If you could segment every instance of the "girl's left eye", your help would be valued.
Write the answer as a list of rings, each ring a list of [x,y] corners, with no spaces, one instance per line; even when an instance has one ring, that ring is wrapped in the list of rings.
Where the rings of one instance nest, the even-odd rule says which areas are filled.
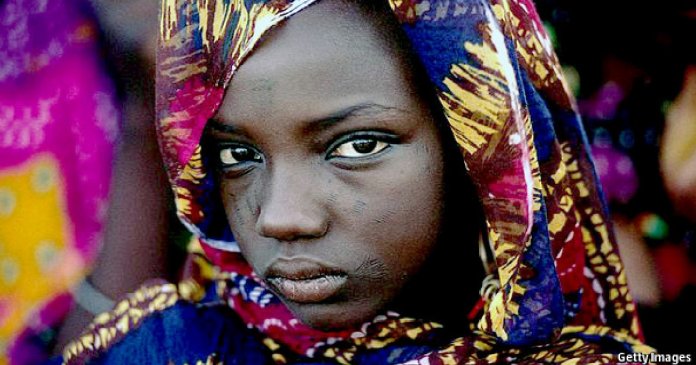
[[[385,149],[390,146],[390,143],[373,138],[364,138],[364,137],[351,140],[341,144],[330,153],[330,157],[356,158],[369,156],[377,153]]]

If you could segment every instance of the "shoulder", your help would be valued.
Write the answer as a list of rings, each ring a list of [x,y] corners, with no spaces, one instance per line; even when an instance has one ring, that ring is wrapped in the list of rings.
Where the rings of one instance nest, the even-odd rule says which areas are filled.
[[[216,363],[263,364],[269,362],[268,351],[255,331],[249,329],[227,305],[216,299],[213,288],[204,288],[191,280],[177,284],[154,282],[148,283],[117,304],[112,311],[97,316],[86,332],[67,346],[63,353],[63,362],[69,364],[81,364],[174,363],[179,364]]]

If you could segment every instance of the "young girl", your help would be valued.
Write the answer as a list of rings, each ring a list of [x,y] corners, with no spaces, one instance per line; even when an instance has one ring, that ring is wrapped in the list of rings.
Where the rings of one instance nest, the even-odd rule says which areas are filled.
[[[653,351],[640,343],[640,330],[581,129],[552,51],[531,3],[523,0],[463,1],[391,1],[305,0],[197,2],[166,0],[162,3],[157,89],[157,123],[160,142],[181,219],[198,238],[213,267],[199,266],[192,279],[179,284],[151,283],[118,304],[112,312],[98,316],[88,331],[64,350],[66,363],[399,364],[618,362],[615,354]],[[479,251],[491,273],[485,279]]]

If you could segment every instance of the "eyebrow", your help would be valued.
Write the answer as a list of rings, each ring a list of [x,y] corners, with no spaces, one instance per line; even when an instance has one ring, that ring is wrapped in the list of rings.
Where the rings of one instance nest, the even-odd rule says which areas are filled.
[[[307,133],[311,132],[315,132],[331,128],[344,121],[356,116],[370,116],[379,115],[387,112],[402,111],[398,108],[374,103],[360,103],[335,112],[321,118],[309,121],[303,128],[303,132]],[[243,134],[242,128],[222,122],[216,119],[211,119],[208,124],[210,128],[216,131],[232,134]]]
[[[206,128],[210,128],[212,130],[219,132],[231,134],[236,134],[241,133],[241,129],[236,126],[227,124],[220,121],[214,118],[208,121]]]
[[[305,128],[306,132],[312,131],[325,130],[330,128],[352,117],[359,116],[370,116],[379,115],[388,112],[397,111],[398,109],[394,107],[390,107],[373,103],[364,103],[362,104],[357,104],[331,114],[325,117],[315,120],[309,122]]]

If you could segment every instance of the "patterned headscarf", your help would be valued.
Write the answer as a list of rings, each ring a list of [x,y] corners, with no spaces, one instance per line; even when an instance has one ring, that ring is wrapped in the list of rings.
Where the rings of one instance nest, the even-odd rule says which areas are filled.
[[[505,357],[535,361],[559,361],[588,354],[584,359],[609,361],[613,358],[589,355],[607,350],[627,352],[651,351],[639,342],[642,336],[622,266],[578,115],[562,77],[560,67],[532,3],[528,0],[389,0],[390,6],[433,85],[481,201],[486,218],[487,238],[493,252],[500,286],[485,296],[471,336],[459,338],[444,348],[421,356],[414,364],[481,359],[489,362],[504,361]],[[163,0],[157,70],[157,124],[161,147],[176,198],[177,214],[190,230],[199,237],[208,256],[238,283],[227,299],[246,322],[303,355],[316,356],[320,347],[322,354],[348,364],[353,354],[346,348],[367,347],[364,333],[349,346],[326,348],[327,343],[339,343],[343,333],[326,334],[304,327],[298,332],[269,330],[263,310],[274,297],[259,287],[243,290],[254,281],[254,274],[238,252],[212,175],[201,152],[200,139],[207,121],[216,114],[231,79],[266,31],[315,2],[311,0]],[[420,337],[402,326],[403,331],[392,331],[380,341],[394,341],[390,336]],[[438,326],[433,323],[411,328],[425,333]],[[294,337],[314,340],[312,345],[289,338]],[[293,322],[292,314],[274,314]],[[380,322],[390,322],[391,315],[379,317]]]

